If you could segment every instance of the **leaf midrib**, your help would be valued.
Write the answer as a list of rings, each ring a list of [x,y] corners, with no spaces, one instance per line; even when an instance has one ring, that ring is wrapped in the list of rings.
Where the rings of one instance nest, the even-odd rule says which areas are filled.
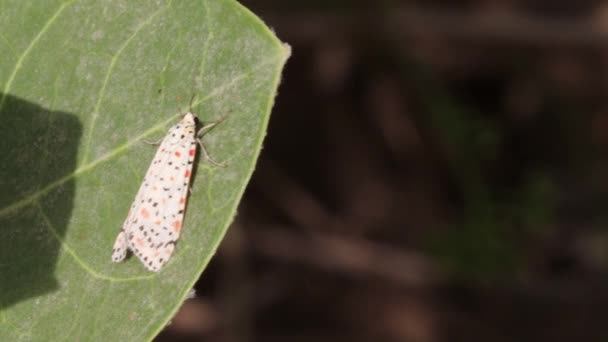
[[[91,116],[91,122],[84,146],[84,151],[83,164],[86,164],[88,160],[90,152],[90,148],[97,120],[99,116],[99,111],[105,94],[105,90],[113,70],[122,53],[129,44],[141,31],[146,25],[150,24],[155,17],[165,10],[171,7],[171,0],[166,6],[159,9],[153,13],[146,19],[142,21],[132,34],[128,37],[114,54],[111,60],[105,75],[104,80],[98,94],[96,103]]]
[[[68,175],[62,177],[43,188],[1,209],[0,210],[0,218],[35,201],[36,199],[75,177],[94,168],[96,166],[104,162],[111,160],[127,150],[137,142],[145,138],[149,135],[164,128],[178,117],[182,113],[176,113],[166,120],[150,128],[139,135],[114,149],[106,154],[91,162],[81,166]],[[271,63],[275,62],[276,58],[268,58],[252,68],[248,71],[241,74],[233,78],[224,84],[212,90],[210,94],[198,101],[194,101],[192,105],[197,106],[214,97],[222,95],[224,90],[230,87],[242,79],[247,77],[259,69]],[[284,59],[281,55],[280,60]]]

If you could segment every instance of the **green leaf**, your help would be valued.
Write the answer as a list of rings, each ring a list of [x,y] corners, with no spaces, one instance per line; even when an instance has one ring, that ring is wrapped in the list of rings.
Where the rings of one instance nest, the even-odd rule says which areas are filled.
[[[234,214],[259,154],[283,66],[290,52],[258,18],[233,0],[171,1],[42,1],[0,0],[0,225],[0,341],[87,341],[91,340],[136,341],[152,339],[172,317],[218,247]],[[194,95],[192,109],[204,123],[226,116],[225,120],[203,138],[212,158],[228,163],[226,168],[219,168],[199,159],[182,234],[171,260],[158,274],[147,271],[134,256],[119,265],[110,262],[111,248],[156,149],[141,141],[159,139],[187,108]]]

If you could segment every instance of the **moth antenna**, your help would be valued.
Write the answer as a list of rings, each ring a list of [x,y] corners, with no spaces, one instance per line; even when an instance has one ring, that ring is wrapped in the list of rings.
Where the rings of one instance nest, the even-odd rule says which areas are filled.
[[[196,96],[196,94],[193,94],[190,101],[189,106],[189,112],[192,113],[192,105],[194,100]]]
[[[182,113],[181,107],[182,106],[178,105],[178,112],[180,115],[181,116],[185,115]],[[177,100],[179,100],[179,96],[177,96],[176,99]],[[176,101],[178,102],[180,101]]]

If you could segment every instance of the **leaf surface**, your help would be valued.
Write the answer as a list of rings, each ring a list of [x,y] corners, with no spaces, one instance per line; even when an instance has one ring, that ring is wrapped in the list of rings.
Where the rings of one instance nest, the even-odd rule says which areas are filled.
[[[42,1],[2,0],[0,6],[0,171],[0,341],[87,341],[91,340],[130,341],[150,340],[167,324],[215,252],[234,214],[259,154],[282,69],[290,52],[258,18],[233,0],[175,1]],[[158,273],[147,272],[134,256],[119,265],[110,262],[111,248],[156,149],[141,140],[159,140],[186,110],[193,95],[192,111],[204,122],[227,118],[202,139],[214,159],[228,163],[223,169],[198,159],[181,238],[169,263]]]

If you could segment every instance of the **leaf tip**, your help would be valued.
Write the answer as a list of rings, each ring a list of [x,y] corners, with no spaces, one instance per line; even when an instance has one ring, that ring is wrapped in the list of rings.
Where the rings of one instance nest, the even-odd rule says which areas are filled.
[[[283,61],[286,61],[291,55],[292,50],[291,46],[287,43],[282,43],[283,59]]]

